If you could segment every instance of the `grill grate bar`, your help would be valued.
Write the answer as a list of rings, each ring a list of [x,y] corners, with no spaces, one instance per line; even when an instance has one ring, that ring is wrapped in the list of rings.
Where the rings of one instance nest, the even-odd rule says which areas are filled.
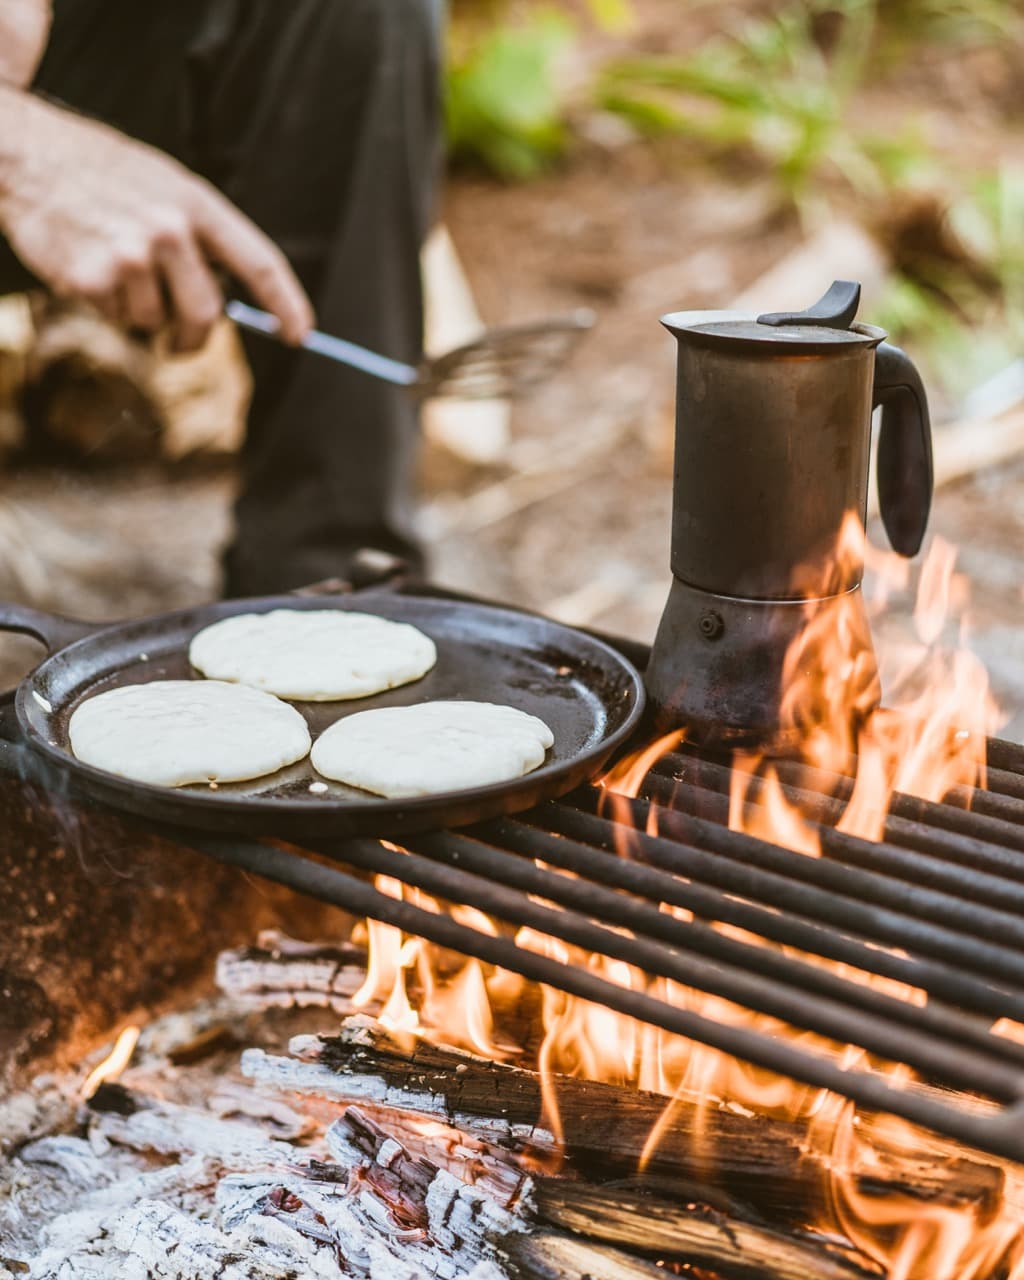
[[[820,824],[810,823],[820,841],[823,853],[832,861],[851,867],[980,902],[1003,911],[1024,911],[1024,885],[1017,878],[1024,866],[1024,859],[1011,851],[993,849],[984,868],[973,865],[967,866],[887,842],[878,843]],[[642,788],[644,794],[664,805],[727,826],[728,803],[720,792],[703,792],[688,782],[672,782],[659,775],[647,779]]]
[[[491,840],[522,855],[531,856],[605,884],[691,910],[697,916],[730,924],[783,946],[788,946],[911,986],[994,1019],[1005,1016],[1024,1021],[1024,991],[1013,991],[986,983],[955,967],[888,950],[820,923],[752,901],[650,865],[611,853],[617,838],[614,824],[594,817],[587,842],[555,834],[514,819],[504,819],[479,830]],[[556,806],[551,806],[553,827],[559,825]]]
[[[995,867],[998,874],[1011,874],[1024,881],[1024,861],[1013,856],[1013,851],[1024,851],[1024,826],[998,818],[978,814],[953,805],[939,805],[903,796],[903,806],[896,805],[885,820],[884,837],[885,841],[960,862],[969,861],[980,868]],[[651,777],[674,779],[727,799],[734,772],[719,762],[671,754],[656,762]],[[845,807],[844,800],[783,781],[781,787],[784,796],[814,823],[831,828],[842,817]],[[763,778],[754,777],[749,780],[748,799],[756,803],[765,795],[767,784]],[[897,816],[898,807],[908,816]]]
[[[941,864],[949,883],[941,889],[918,883],[912,870],[899,877],[832,859],[801,856],[741,833],[729,833],[738,836],[747,855],[761,862],[770,861],[787,875],[824,884],[838,892],[901,911],[911,907],[914,913],[943,925],[1013,947],[1024,947],[1024,918],[988,904],[964,899],[973,887],[995,894],[995,887],[975,873],[969,874],[950,864]],[[670,811],[689,818],[697,828],[693,837],[696,843],[704,843],[708,828],[728,829],[723,825],[694,815],[702,809],[701,794],[686,784],[674,784],[667,779],[650,777],[640,791]],[[869,861],[884,857],[884,847],[822,827],[822,847]],[[1006,898],[1011,898],[1018,887],[1006,883]],[[936,868],[931,877],[937,879],[940,873]]]
[[[622,802],[637,828],[622,826],[621,837],[635,855],[673,872],[761,902],[783,912],[806,916],[888,945],[896,945],[969,970],[984,980],[998,973],[1001,985],[1024,988],[1024,953],[917,918],[912,894],[907,894],[901,909],[890,909],[842,893],[828,878],[828,872],[847,870],[823,860],[807,858],[671,810],[661,810],[642,800]],[[581,831],[590,815],[562,804],[554,821],[555,828],[577,838],[588,839]],[[642,835],[653,808],[661,836]],[[586,803],[586,793],[575,797]]]
[[[987,759],[989,768],[1006,772],[1013,775],[1024,783],[1024,744],[1013,743],[1003,739],[989,739],[987,746]]]
[[[888,815],[948,830],[953,822],[967,834],[982,835],[974,819],[980,816],[1001,820],[1017,827],[1024,827],[1024,780],[1015,774],[989,768],[985,774],[990,789],[962,786],[951,788],[940,805],[903,793],[893,793]],[[830,820],[836,820],[853,791],[858,758],[852,757],[849,763],[851,772],[836,772],[786,758],[771,758],[770,764],[782,783],[817,800],[831,798],[838,803],[830,806]],[[659,761],[661,771],[692,768],[697,772],[690,780],[727,791],[732,775],[728,759],[700,754],[692,745],[684,743]],[[1002,839],[1007,828],[990,826],[988,831]],[[959,814],[950,813],[953,808],[964,811]]]
[[[574,878],[558,875],[488,844],[449,834],[404,842],[432,858],[451,861],[476,873],[539,895],[613,925],[629,928],[640,938],[658,938],[674,947],[736,965],[747,974],[759,975],[872,1012],[880,1019],[894,1019],[903,1026],[956,1037],[1019,1067],[1024,1065],[1024,1045],[991,1035],[987,1029],[938,1006],[920,1006],[897,999],[797,957],[726,935],[699,921],[683,921],[658,909],[661,902],[672,903],[676,892],[677,877],[638,865],[632,877],[616,876],[616,870],[631,865],[588,845],[571,847],[563,838],[520,826],[526,857],[567,865]],[[505,848],[516,839],[512,823],[503,823],[493,833]],[[642,898],[626,897],[607,886],[608,879],[619,880],[633,879],[628,892]],[[600,863],[605,862],[603,884],[590,883],[599,879]],[[812,1012],[805,1002],[800,1009],[803,1018]],[[761,1008],[747,1000],[748,1007]]]
[[[1002,769],[996,769],[990,763],[986,770],[987,791],[981,791],[975,790],[972,794],[993,799],[1000,797],[1010,797],[1024,801],[1024,778],[1019,775]]]
[[[810,1085],[835,1092],[868,1109],[888,1112],[995,1155],[1024,1160],[1024,1128],[1020,1101],[1001,1109],[949,1100],[942,1093],[915,1085],[897,1085],[872,1071],[840,1066],[832,1057],[739,1025],[721,1022],[603,979],[584,967],[568,964],[517,945],[512,939],[487,933],[381,893],[361,879],[298,853],[271,846],[204,837],[179,831],[167,834],[217,859],[278,882],[350,912],[388,923],[415,935],[640,1020]],[[397,853],[371,841],[351,841],[334,849],[335,856],[351,863],[371,865],[389,875],[407,875],[409,854]],[[953,1043],[946,1052],[963,1064],[974,1054]]]
[[[820,988],[854,985],[808,968],[808,984],[797,989],[776,977],[789,958],[767,956],[762,948],[736,942],[703,926],[686,925],[652,907],[599,887],[545,872],[517,856],[486,846],[450,832],[441,836],[412,838],[410,844],[432,852],[440,861],[366,842],[353,842],[324,853],[363,869],[387,875],[440,897],[478,909],[518,927],[525,926],[551,937],[717,996],[824,1036],[858,1045],[879,1056],[902,1062],[953,1088],[975,1088],[1003,1101],[1013,1100],[1024,1077],[1018,1067],[1000,1057],[1005,1042],[991,1035],[988,1051],[969,1049],[913,1025],[913,1008],[875,992],[858,992],[859,997],[871,997],[872,1015],[808,989],[817,975]],[[700,930],[707,953],[733,958],[709,960],[683,948],[683,941],[693,941]],[[553,909],[534,900],[530,894],[580,907]],[[632,937],[608,928],[605,924],[634,929]],[[652,935],[665,941],[677,934],[672,946],[650,942]],[[455,860],[472,865],[471,872],[448,864]],[[891,1006],[896,1020],[881,1012]],[[742,966],[744,953],[753,969]]]

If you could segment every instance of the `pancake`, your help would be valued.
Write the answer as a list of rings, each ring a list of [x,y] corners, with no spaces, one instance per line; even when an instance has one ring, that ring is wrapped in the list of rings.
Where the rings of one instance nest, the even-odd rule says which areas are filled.
[[[311,741],[307,724],[299,712],[273,696],[248,687],[223,682],[182,680],[128,685],[93,696],[79,705],[70,718],[69,733],[73,753],[83,762],[139,782],[175,787],[192,783],[241,781],[261,777],[306,757]]]
[[[290,700],[329,701],[361,698],[418,680],[436,664],[437,652],[433,641],[413,626],[362,613],[337,610],[280,610],[262,614],[243,614],[225,619],[200,631],[193,639],[188,653],[192,665],[208,677],[248,685]]]
[[[472,789],[520,777],[541,766],[554,736],[540,719],[508,706],[480,702],[442,701],[403,707],[373,709],[349,715],[328,728],[315,742],[311,755],[313,765],[324,777],[389,798],[405,798]]]

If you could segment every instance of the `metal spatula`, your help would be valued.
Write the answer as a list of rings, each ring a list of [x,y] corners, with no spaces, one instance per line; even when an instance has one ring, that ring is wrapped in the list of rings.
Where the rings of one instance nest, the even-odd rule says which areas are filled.
[[[486,330],[478,339],[435,357],[424,358],[418,366],[402,363],[345,340],[316,330],[310,332],[302,342],[304,348],[396,385],[407,387],[421,398],[440,396],[467,399],[504,399],[517,397],[552,374],[567,358],[579,337],[593,324],[593,313],[581,309],[562,317]],[[234,299],[226,304],[226,315],[242,327],[274,338],[279,328],[275,316]]]

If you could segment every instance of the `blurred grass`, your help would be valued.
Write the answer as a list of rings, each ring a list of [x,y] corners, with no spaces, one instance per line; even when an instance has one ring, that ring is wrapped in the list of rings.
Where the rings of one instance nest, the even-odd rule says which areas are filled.
[[[1011,47],[1024,48],[1024,7],[1015,0],[791,0],[738,17],[736,5],[724,8],[720,31],[691,50],[640,52],[606,58],[582,87],[567,73],[587,23],[618,33],[629,29],[633,0],[491,0],[455,10],[447,97],[452,160],[473,165],[504,179],[534,178],[571,152],[580,113],[610,113],[639,140],[675,139],[689,164],[721,162],[759,172],[772,183],[779,207],[795,211],[806,225],[817,225],[837,212],[863,220],[891,251],[895,269],[878,314],[897,339],[924,345],[954,395],[1024,350],[1024,177],[1007,166],[988,172],[936,149],[923,118],[933,103],[896,92],[890,112],[865,113],[862,103],[877,92],[880,76],[895,86],[937,47],[958,56],[986,50],[998,57]],[[908,221],[900,204],[922,205]],[[1024,94],[1020,94],[1016,114],[1024,116]]]
[[[873,310],[873,317],[899,341],[912,341],[925,355],[949,395],[959,397],[1024,354],[1024,172],[1006,165],[995,172],[978,174],[964,191],[952,200],[942,219],[950,252],[925,254],[912,270],[896,270]]]
[[[571,43],[573,27],[566,17],[547,6],[531,14],[528,20],[481,29],[477,25],[453,29],[446,86],[446,115],[449,152],[454,162],[473,163],[500,177],[510,179],[526,179],[537,175],[565,150],[568,142],[556,72],[558,60]]]
[[[456,165],[470,165],[507,181],[535,178],[568,150],[571,142],[563,71],[584,19],[609,33],[627,30],[632,17],[632,0],[585,0],[573,5],[549,3],[518,5],[476,1],[456,7],[450,30],[446,84],[446,114],[449,156]]]
[[[639,133],[685,136],[712,158],[740,154],[765,168],[777,186],[780,200],[811,220],[836,193],[825,184],[840,183],[862,198],[878,199],[895,185],[916,181],[934,162],[913,120],[881,132],[862,124],[855,99],[876,72],[882,28],[881,13],[888,0],[811,0],[790,4],[771,16],[744,20],[691,53],[621,58],[604,67],[595,87],[597,105],[627,120]]]

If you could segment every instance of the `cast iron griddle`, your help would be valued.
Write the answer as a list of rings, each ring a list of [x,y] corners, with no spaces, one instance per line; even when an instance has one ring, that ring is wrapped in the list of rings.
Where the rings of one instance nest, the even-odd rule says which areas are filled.
[[[62,772],[82,795],[151,820],[237,834],[299,838],[397,833],[470,823],[519,810],[565,793],[591,777],[635,728],[643,709],[643,683],[633,666],[603,642],[547,619],[487,605],[378,590],[338,596],[288,596],[219,603],[97,629],[16,606],[0,606],[0,629],[33,633],[47,644],[51,653],[19,686],[14,703],[20,732],[31,748]],[[292,703],[307,718],[313,738],[342,716],[371,708],[455,699],[502,702],[542,718],[556,739],[543,766],[522,778],[486,787],[405,800],[389,800],[319,778],[308,760],[251,782],[171,789],[127,780],[76,760],[67,737],[70,714],[85,697],[123,685],[162,679],[200,678],[188,663],[188,646],[195,633],[212,622],[238,613],[265,612],[275,608],[354,610],[413,624],[436,641],[438,665],[420,681],[372,697],[333,703]],[[309,792],[313,781],[326,782],[327,793]]]

